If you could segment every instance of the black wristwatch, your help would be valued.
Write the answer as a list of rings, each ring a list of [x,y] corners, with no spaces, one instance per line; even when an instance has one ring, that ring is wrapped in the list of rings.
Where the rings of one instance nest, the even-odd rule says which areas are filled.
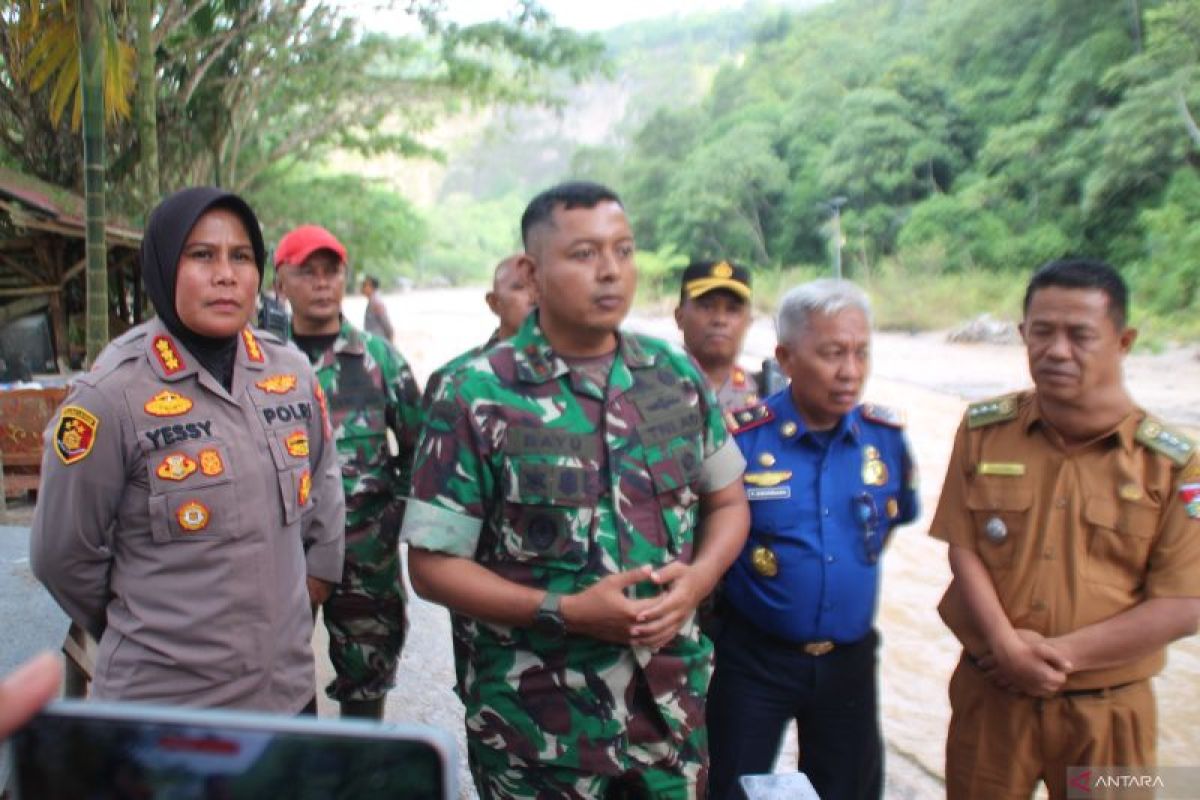
[[[552,639],[563,639],[567,633],[566,623],[561,611],[562,596],[551,592],[547,592],[536,613],[533,622],[533,628],[542,635]]]

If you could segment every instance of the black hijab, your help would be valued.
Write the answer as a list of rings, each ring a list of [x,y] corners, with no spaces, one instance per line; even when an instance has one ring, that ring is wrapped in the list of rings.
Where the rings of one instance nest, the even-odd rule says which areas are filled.
[[[241,219],[250,237],[258,270],[260,288],[265,265],[265,247],[260,225],[253,211],[245,201],[236,195],[214,187],[195,187],[180,191],[164,199],[152,212],[147,222],[141,248],[142,276],[148,297],[165,326],[227,390],[231,387],[233,365],[236,355],[237,335],[225,338],[214,338],[201,335],[186,327],[178,315],[175,304],[178,264],[190,232],[202,215],[213,208],[229,209]]]

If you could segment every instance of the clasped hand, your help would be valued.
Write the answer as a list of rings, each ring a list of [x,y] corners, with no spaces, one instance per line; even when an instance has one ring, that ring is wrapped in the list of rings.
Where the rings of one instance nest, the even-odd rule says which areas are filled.
[[[1031,630],[1017,629],[1014,634],[993,650],[979,659],[977,663],[991,681],[1000,688],[1016,693],[1021,693],[1043,698],[1051,696],[1059,692],[1074,668],[1070,660],[1054,642]]]
[[[671,641],[690,617],[707,592],[692,566],[678,561],[657,569],[647,566],[608,576],[578,594],[563,597],[562,610],[570,631],[617,644],[644,646],[656,651]],[[644,599],[631,599],[625,594],[628,588],[648,581],[664,590],[656,596]]]

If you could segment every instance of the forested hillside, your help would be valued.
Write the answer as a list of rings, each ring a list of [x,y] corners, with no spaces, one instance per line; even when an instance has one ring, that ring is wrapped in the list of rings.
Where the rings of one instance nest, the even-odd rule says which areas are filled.
[[[586,148],[576,160],[574,172],[590,174],[620,187],[636,225],[640,248],[697,256],[735,257],[762,268],[829,262],[831,199],[845,198],[842,221],[846,271],[861,277],[881,268],[913,274],[1016,273],[1068,252],[1101,256],[1120,266],[1134,282],[1142,308],[1188,320],[1198,304],[1200,233],[1200,86],[1196,82],[1200,33],[1200,2],[1193,0],[838,0],[807,12],[779,12],[757,26],[742,59],[726,60],[700,103],[658,110],[634,133],[630,147]]]

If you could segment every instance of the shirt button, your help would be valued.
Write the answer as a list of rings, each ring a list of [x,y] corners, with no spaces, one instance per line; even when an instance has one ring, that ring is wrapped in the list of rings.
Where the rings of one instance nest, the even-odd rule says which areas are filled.
[[[1044,551],[1043,556],[1044,559],[1052,559],[1053,555],[1052,551],[1046,550],[1048,551]]]
[[[829,508],[825,507],[827,508],[823,508],[822,512],[824,516],[829,516],[830,512]]]
[[[1054,504],[1056,508],[1066,508],[1067,502],[1065,498],[1060,497],[1055,500]]]
[[[1045,608],[1045,604],[1039,600],[1034,600],[1031,605],[1031,609],[1035,611],[1043,611]]]
[[[836,558],[832,555],[828,555],[826,558],[827,563],[831,563],[830,564],[834,563],[835,559]]]

